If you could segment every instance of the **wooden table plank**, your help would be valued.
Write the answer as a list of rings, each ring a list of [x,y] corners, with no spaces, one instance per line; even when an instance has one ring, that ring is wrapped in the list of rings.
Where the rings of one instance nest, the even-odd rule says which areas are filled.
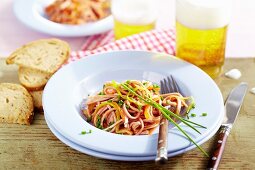
[[[170,158],[166,165],[155,165],[154,161],[136,162],[114,161],[101,159],[81,153],[65,145],[54,136],[48,128],[44,119],[44,114],[36,113],[33,124],[30,126],[26,126],[11,124],[0,124],[0,169],[59,169],[162,169],[205,169],[208,158],[204,157],[198,149],[194,149],[186,153]],[[254,132],[255,126],[255,99],[255,95],[248,92],[245,98],[244,103],[238,118],[232,130],[226,145],[226,148],[220,165],[220,169],[255,169],[255,160],[254,156],[255,150],[255,136]],[[215,80],[222,92],[224,97],[226,97],[232,88],[242,81],[245,81],[249,83],[249,88],[255,87],[255,59],[250,58],[248,59],[227,59],[225,65],[225,70],[228,70],[232,68],[237,68],[241,70],[243,75],[239,80],[234,80],[221,76]],[[3,60],[0,60],[0,82],[18,82],[17,77],[17,66],[6,66]],[[201,146],[207,151],[211,152],[215,136]]]

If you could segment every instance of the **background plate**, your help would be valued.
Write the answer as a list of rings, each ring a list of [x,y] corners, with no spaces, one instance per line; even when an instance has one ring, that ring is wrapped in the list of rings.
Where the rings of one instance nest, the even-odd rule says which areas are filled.
[[[112,16],[109,16],[103,19],[96,22],[79,25],[69,25],[56,23],[49,20],[47,18],[44,12],[44,8],[49,4],[53,2],[53,0],[16,0],[14,1],[14,5],[13,7],[15,16],[24,24],[29,27],[37,31],[48,34],[56,36],[67,37],[76,37],[92,35],[97,34],[108,31],[109,30],[113,28],[113,20]]]

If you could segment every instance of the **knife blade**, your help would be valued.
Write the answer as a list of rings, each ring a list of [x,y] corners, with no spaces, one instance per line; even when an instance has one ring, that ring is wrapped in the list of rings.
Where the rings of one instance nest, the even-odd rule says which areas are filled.
[[[227,139],[228,136],[237,117],[239,112],[248,87],[247,83],[242,82],[236,87],[231,91],[225,103],[225,114],[221,127],[220,127],[216,146],[211,157],[210,157],[207,169],[211,170],[215,170],[218,169],[219,164],[224,150]]]

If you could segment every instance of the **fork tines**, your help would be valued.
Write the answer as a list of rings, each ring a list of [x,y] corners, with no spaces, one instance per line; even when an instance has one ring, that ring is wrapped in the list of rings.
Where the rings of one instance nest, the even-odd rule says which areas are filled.
[[[168,76],[162,80],[160,82],[161,90],[161,94],[163,94],[177,92],[182,94],[180,89],[177,83],[171,74],[170,76]]]

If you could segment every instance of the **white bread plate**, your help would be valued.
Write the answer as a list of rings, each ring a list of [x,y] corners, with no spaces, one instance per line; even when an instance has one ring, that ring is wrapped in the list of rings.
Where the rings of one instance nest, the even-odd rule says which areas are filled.
[[[53,0],[15,0],[13,4],[13,8],[15,16],[17,17],[17,19],[30,28],[40,32],[55,36],[66,37],[76,37],[87,36],[102,33],[112,29],[113,27],[113,19],[111,15],[103,19],[98,21],[80,25],[73,25],[61,24],[53,22],[47,19],[46,14],[45,16],[44,9],[45,7],[53,2]]]

